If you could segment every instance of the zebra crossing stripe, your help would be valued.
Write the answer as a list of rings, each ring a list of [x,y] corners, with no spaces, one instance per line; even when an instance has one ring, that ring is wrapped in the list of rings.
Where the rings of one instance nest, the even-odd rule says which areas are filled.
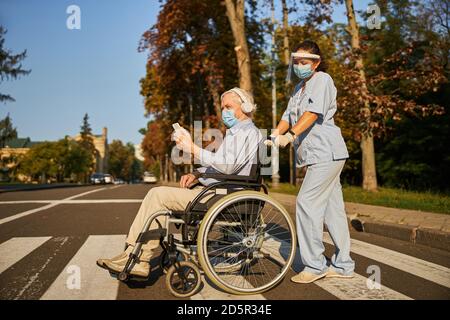
[[[367,284],[367,278],[355,273],[353,278],[349,279],[329,278],[325,278],[315,281],[314,284],[329,292],[338,298],[344,300],[383,300],[387,299],[392,300],[410,300],[411,298],[382,285],[379,289],[374,288],[370,290]],[[270,249],[266,249],[264,250],[270,250],[272,256],[276,259],[283,261],[283,256],[286,257],[289,252],[288,250],[289,246],[284,244],[285,242],[265,234],[268,239],[265,243],[270,243]],[[299,259],[295,259],[292,267],[297,273],[301,268],[301,263]],[[296,257],[300,255],[298,247],[297,246]]]
[[[401,253],[375,245],[353,239],[351,241],[351,251],[359,255],[365,256],[370,259],[375,260],[403,271],[433,282],[446,287],[450,289],[450,269],[443,266],[439,265]],[[333,244],[333,241],[328,233],[324,233],[324,242],[331,244]]]
[[[367,283],[367,278],[355,273],[353,278],[349,279],[329,278],[325,279],[321,279],[313,283],[342,300],[412,300],[411,298],[387,287],[382,285],[379,289],[375,288],[370,289]]]
[[[16,237],[18,238],[13,238],[1,244],[0,245],[0,273],[4,272],[7,269],[19,261],[40,246],[50,239],[52,237]]]
[[[100,268],[96,265],[96,260],[100,258],[110,258],[119,254],[123,251],[126,235],[93,235],[88,238],[50,287],[41,298],[43,300],[115,300],[117,296],[119,281],[111,277],[109,273],[105,270]]]
[[[194,300],[267,300],[264,296],[260,294],[250,295],[235,295],[221,291],[223,290],[214,288],[209,282],[209,280],[205,279],[204,275],[202,275],[203,289],[202,287],[201,291],[194,295],[189,299]],[[251,286],[247,281],[246,286]]]

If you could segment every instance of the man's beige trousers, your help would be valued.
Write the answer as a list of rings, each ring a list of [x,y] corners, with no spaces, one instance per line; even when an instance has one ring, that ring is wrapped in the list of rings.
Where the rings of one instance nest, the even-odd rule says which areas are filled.
[[[131,227],[126,242],[130,245],[135,245],[137,239],[148,218],[159,211],[166,210],[184,210],[189,202],[192,200],[202,191],[203,187],[197,187],[193,189],[180,188],[174,187],[161,186],[150,189],[143,201]],[[159,245],[159,240],[152,240],[142,246],[142,250],[149,251],[156,249]],[[158,219],[162,226],[165,226],[167,216],[160,216]],[[158,229],[158,225],[155,220],[151,225],[149,230]]]

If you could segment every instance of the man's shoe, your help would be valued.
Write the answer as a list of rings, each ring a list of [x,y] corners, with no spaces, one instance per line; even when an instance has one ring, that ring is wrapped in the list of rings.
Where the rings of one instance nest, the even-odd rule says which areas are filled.
[[[104,268],[106,267],[105,262],[108,260],[118,260],[122,259],[126,256],[129,256],[124,252],[119,255],[113,258],[109,259],[98,259],[96,262],[99,267]]]
[[[325,277],[326,275],[326,273],[318,274],[311,273],[306,271],[303,271],[298,274],[292,277],[291,280],[292,281],[296,283],[303,283],[301,284],[311,283],[315,281]]]
[[[129,246],[126,251],[125,251],[118,255],[110,259],[98,259],[96,262],[97,265],[102,268],[107,269],[105,263],[107,261],[120,261],[124,259],[124,258],[128,258],[129,254],[132,252],[132,248],[133,247]]]
[[[151,256],[151,251],[142,251],[140,256],[137,261],[133,266],[131,270],[130,275],[142,278],[148,278],[150,271],[150,263],[149,263]],[[120,255],[116,257],[118,259],[105,259],[102,261],[105,268],[114,273],[119,273],[123,271],[127,262],[129,258],[129,253],[125,252],[123,256]]]
[[[326,273],[326,278],[340,278],[349,279],[354,277],[354,274],[345,275],[336,271],[332,269],[329,269]]]

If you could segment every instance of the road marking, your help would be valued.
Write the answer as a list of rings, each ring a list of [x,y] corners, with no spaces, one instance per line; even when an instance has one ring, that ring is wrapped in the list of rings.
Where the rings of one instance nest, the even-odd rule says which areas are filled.
[[[202,274],[203,289],[202,287],[201,291],[194,295],[189,299],[194,300],[267,300],[264,296],[260,294],[250,295],[236,295],[225,292],[218,288],[213,287],[209,280],[207,280]],[[251,286],[247,281],[249,287]]]
[[[440,265],[417,258],[385,248],[358,240],[351,239],[351,251],[357,254],[380,262],[398,269],[401,271],[406,272],[446,287],[450,289],[450,269]],[[333,244],[333,241],[328,233],[324,233],[324,242],[331,244]]]
[[[31,200],[9,201],[0,201],[0,205],[3,204],[33,204],[37,203],[64,204],[82,204],[103,203],[140,203],[144,200],[140,199],[96,199],[88,200],[90,199],[82,200],[68,200],[62,199],[64,200]]]
[[[313,283],[342,300],[412,300],[411,298],[387,287],[382,285],[380,289],[369,289],[367,285],[367,278],[355,273],[353,278],[349,279],[330,278],[326,279],[321,279]]]
[[[0,273],[1,273],[19,261],[26,256],[39,247],[52,237],[21,237],[19,238],[13,238],[5,242],[0,245]]]
[[[41,298],[43,300],[116,300],[119,284],[118,280],[110,276],[109,272],[96,266],[96,260],[100,258],[109,258],[119,254],[123,251],[126,235],[96,235],[94,236],[89,236],[83,245],[59,275],[50,287]],[[69,288],[67,284],[75,274],[72,269],[74,267],[79,267],[80,283],[80,288]]]
[[[60,204],[60,201],[56,201],[44,206],[34,209],[29,210],[4,218],[0,220],[0,225],[20,218],[27,216],[31,214],[51,208]],[[101,188],[93,190],[92,190],[63,199],[62,200],[62,201],[67,200],[71,200],[75,198],[79,197],[96,192],[106,189],[107,188]]]
[[[355,273],[354,274],[354,278],[348,279],[331,278],[318,280],[313,283],[340,299],[347,300],[410,300],[411,298],[387,287],[382,285],[380,289],[369,289],[367,285],[367,278]],[[278,243],[278,247],[271,247],[272,254],[276,257],[278,254],[278,259],[283,261],[283,257],[287,257],[288,253],[286,244],[282,246],[283,241],[272,237],[266,234],[270,239],[272,246]],[[299,272],[301,268],[301,261],[297,258],[300,254],[297,246],[296,257],[292,266],[293,271]]]

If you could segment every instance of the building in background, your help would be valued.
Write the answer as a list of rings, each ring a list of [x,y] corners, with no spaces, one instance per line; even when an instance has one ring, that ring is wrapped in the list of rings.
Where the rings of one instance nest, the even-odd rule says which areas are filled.
[[[139,160],[140,161],[144,161],[144,156],[143,156],[141,144],[136,144],[134,145],[135,151],[135,158]]]

